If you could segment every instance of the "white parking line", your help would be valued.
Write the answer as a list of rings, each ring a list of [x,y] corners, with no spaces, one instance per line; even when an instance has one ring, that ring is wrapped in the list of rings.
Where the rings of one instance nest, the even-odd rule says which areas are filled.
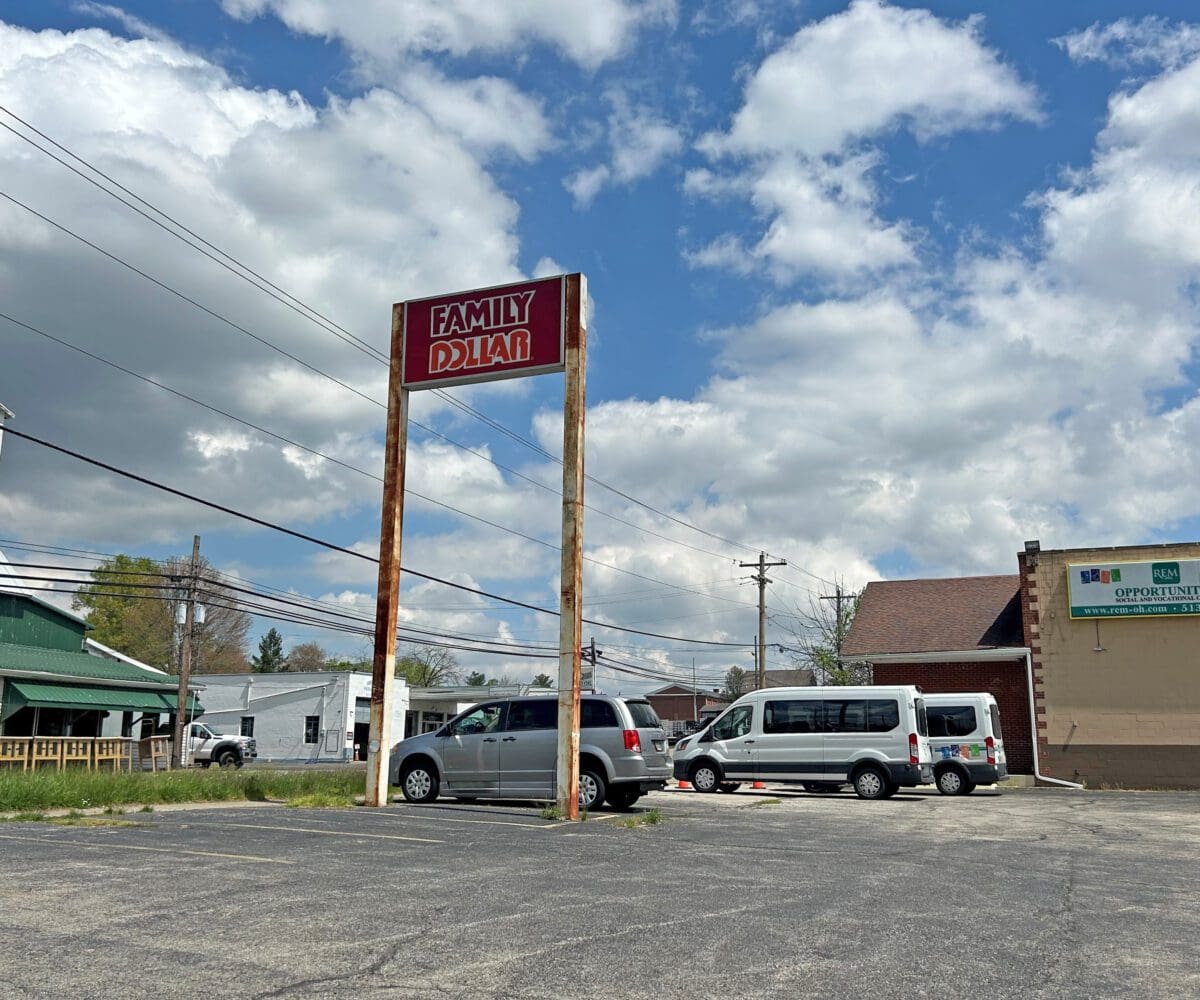
[[[421,812],[408,808],[401,807],[387,812],[364,812],[363,814],[376,818],[393,819],[400,816],[436,822],[443,822],[478,825],[496,825],[539,830],[554,829],[564,826],[574,826],[578,824],[567,821],[549,821],[541,823],[524,823],[512,820],[468,819],[450,817],[438,807],[434,807],[434,811]],[[589,821],[609,820],[619,818],[619,814],[590,814]]]
[[[252,862],[291,865],[298,864],[294,861],[248,855],[194,850],[178,848],[154,847],[115,843],[110,841],[98,842],[85,842],[47,837],[25,837],[0,834],[0,839],[45,844],[63,845],[102,849],[125,850],[218,858]]]
[[[388,834],[365,833],[293,826],[255,824],[190,822],[182,826],[230,828],[238,828],[290,832],[300,832],[332,836],[394,840],[433,844],[444,844],[443,840]]]

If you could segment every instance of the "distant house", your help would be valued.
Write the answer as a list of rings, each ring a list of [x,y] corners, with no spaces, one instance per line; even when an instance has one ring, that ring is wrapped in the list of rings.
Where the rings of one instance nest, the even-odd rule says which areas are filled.
[[[648,693],[647,697],[658,716],[665,721],[690,721],[699,719],[705,709],[714,708],[722,709],[730,701],[729,697],[719,691],[701,689],[677,684],[672,684]]]
[[[131,736],[135,723],[145,718],[155,724],[160,716],[174,715],[177,704],[177,682],[170,675],[85,638],[92,626],[83,619],[52,604],[33,593],[10,585],[13,575],[0,572],[0,736]],[[200,708],[193,688],[190,711],[199,715]]]

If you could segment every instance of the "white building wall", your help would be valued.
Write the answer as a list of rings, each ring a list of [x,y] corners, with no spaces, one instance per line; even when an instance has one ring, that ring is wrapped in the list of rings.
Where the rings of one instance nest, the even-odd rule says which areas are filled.
[[[275,674],[205,675],[197,680],[205,686],[200,698],[206,711],[200,720],[220,733],[239,734],[243,717],[252,717],[259,760],[345,761],[353,759],[355,699],[371,697],[371,675],[359,672],[282,673]],[[409,701],[407,684],[397,677],[393,691],[393,741],[400,739]],[[305,743],[306,717],[317,717],[317,743]]]

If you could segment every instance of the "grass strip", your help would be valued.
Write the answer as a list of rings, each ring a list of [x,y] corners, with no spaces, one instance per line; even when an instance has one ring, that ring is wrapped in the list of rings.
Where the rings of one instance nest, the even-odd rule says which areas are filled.
[[[291,800],[312,797],[313,804],[343,804],[363,793],[364,779],[359,771],[228,771],[211,769],[137,773],[90,772],[84,771],[0,772],[0,812],[30,813],[50,809],[75,809],[198,802]]]

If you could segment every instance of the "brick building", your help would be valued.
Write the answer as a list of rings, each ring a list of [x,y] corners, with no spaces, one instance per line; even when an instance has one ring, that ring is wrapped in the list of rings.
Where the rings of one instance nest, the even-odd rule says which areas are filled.
[[[869,583],[843,648],[843,656],[872,663],[875,683],[916,683],[928,692],[991,691],[1000,705],[1010,771],[1085,783],[1090,786],[1200,788],[1200,543],[1043,551],[1035,540],[1019,554],[1017,575],[935,580],[890,581]],[[1037,731],[1036,760],[1032,733]]]
[[[1009,769],[1013,774],[1033,774],[1031,723],[1018,574],[962,578],[873,582],[867,585],[843,647],[843,659],[870,661],[875,684],[916,684],[929,693],[988,691],[996,697],[999,706]]]

